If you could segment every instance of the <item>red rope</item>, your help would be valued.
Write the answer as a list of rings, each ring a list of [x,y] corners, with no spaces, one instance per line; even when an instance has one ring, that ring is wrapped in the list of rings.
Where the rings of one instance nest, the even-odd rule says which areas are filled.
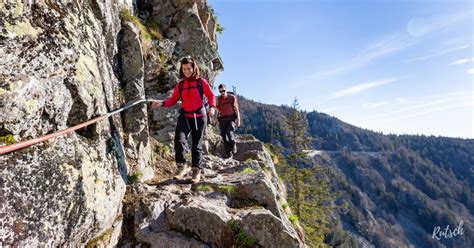
[[[134,102],[127,104],[121,108],[115,110],[111,112],[95,118],[86,122],[82,123],[66,129],[62,130],[43,136],[33,139],[10,145],[0,147],[0,155],[20,149],[26,147],[51,139],[74,131],[104,119],[110,116],[118,113],[124,110],[143,102],[162,102],[159,100],[145,99],[141,99]]]
[[[108,114],[101,116],[88,121],[69,128],[62,130],[43,136],[33,139],[10,145],[0,147],[0,154],[4,154],[10,152],[26,147],[45,141],[54,138],[74,131],[104,119],[108,117]]]

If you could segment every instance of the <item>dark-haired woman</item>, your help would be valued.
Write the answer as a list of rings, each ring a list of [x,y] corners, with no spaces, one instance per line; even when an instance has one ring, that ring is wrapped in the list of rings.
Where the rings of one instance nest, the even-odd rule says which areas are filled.
[[[171,97],[161,102],[156,102],[152,104],[152,108],[167,107],[174,106],[181,98],[182,104],[175,131],[174,145],[175,153],[175,160],[179,170],[178,174],[174,178],[179,181],[192,169],[192,179],[193,183],[199,182],[201,177],[202,147],[202,142],[207,122],[207,114],[213,116],[215,112],[215,98],[211,89],[207,81],[201,77],[199,67],[195,60],[189,56],[184,58],[180,62],[180,76],[181,80],[176,84],[174,91]],[[187,139],[190,133],[192,138],[192,168],[187,165],[185,157],[185,147],[187,147]],[[210,107],[208,113],[206,112],[204,97],[207,97],[208,101]]]

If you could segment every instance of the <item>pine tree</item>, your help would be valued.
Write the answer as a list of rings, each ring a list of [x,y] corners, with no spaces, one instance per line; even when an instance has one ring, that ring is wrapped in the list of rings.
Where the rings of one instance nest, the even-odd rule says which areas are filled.
[[[286,117],[286,127],[289,133],[289,137],[290,149],[288,157],[290,161],[290,166],[293,167],[292,172],[292,176],[291,183],[294,189],[293,192],[293,198],[295,205],[296,216],[301,219],[301,211],[303,199],[301,189],[302,185],[301,174],[298,169],[305,157],[303,151],[307,146],[309,142],[305,135],[307,131],[308,124],[304,113],[300,111],[298,102],[296,97],[291,107],[290,113],[288,117]]]
[[[313,247],[321,247],[324,243],[325,235],[330,232],[330,220],[331,212],[334,208],[333,204],[336,195],[330,191],[330,186],[328,182],[327,169],[324,169],[319,166],[314,166],[309,168],[305,168],[304,164],[308,162],[304,151],[309,145],[309,141],[307,133],[308,124],[305,112],[300,111],[297,99],[295,99],[291,107],[290,112],[286,118],[285,123],[285,127],[288,133],[287,137],[290,145],[286,156],[288,164],[280,169],[284,180],[289,184],[290,188],[289,202],[291,207],[295,210],[295,215],[305,231],[305,237],[308,244]]]

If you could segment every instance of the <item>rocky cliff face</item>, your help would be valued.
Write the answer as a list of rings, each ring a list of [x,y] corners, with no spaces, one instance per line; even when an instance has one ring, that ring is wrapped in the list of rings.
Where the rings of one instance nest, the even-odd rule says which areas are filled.
[[[75,1],[64,1],[60,3],[46,1],[35,4],[23,4],[21,0],[0,4],[1,19],[0,50],[0,126],[3,135],[10,134],[17,141],[33,138],[77,124],[119,106],[118,95],[119,83],[113,71],[113,56],[117,54],[116,35],[121,28],[118,12],[122,8],[130,8],[131,2],[124,1],[115,3],[94,1],[79,3]],[[0,218],[0,242],[4,245],[32,246],[43,245],[82,244],[112,226],[121,208],[121,201],[125,192],[125,182],[120,173],[118,155],[119,139],[114,138],[122,129],[120,116],[104,121],[69,135],[2,156],[0,160],[1,165]]]
[[[219,138],[213,129],[209,129],[206,144],[206,169],[204,182],[197,185],[180,185],[163,179],[172,174],[174,164],[168,151],[173,133],[177,107],[158,111],[151,111],[144,104],[70,134],[17,151],[0,156],[0,246],[115,246],[120,241],[121,245],[151,244],[156,247],[219,246],[248,244],[275,247],[291,247],[304,246],[280,205],[285,199],[271,160],[261,143],[248,137],[239,142],[241,152],[236,160],[224,161],[219,158]],[[40,1],[34,4],[15,1],[0,4],[0,133],[2,145],[34,138],[72,126],[108,112],[127,102],[145,97],[162,99],[169,94],[177,80],[178,60],[187,54],[196,57],[206,78],[212,83],[216,75],[223,67],[217,51],[216,22],[206,1],[106,1],[94,0],[90,1]]]

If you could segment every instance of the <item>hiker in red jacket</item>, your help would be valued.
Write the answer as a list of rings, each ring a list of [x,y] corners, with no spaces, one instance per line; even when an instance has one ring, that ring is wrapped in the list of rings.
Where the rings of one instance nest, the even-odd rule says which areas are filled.
[[[199,182],[201,177],[202,147],[202,142],[207,122],[207,118],[206,114],[213,116],[215,112],[215,99],[211,89],[207,81],[200,76],[200,71],[198,65],[194,59],[189,56],[181,59],[180,74],[181,79],[176,85],[174,91],[171,97],[161,102],[152,103],[152,108],[167,107],[173,106],[181,99],[182,103],[175,131],[174,145],[175,153],[175,160],[178,166],[179,172],[174,178],[180,181],[191,169],[187,164],[185,158],[185,149],[187,146],[187,139],[190,132],[192,137],[192,181],[195,183]],[[210,107],[207,114],[203,97],[206,96]]]
[[[237,97],[233,94],[228,94],[225,84],[220,84],[218,88],[220,93],[220,95],[217,100],[217,108],[219,111],[219,127],[223,141],[226,154],[227,158],[231,158],[237,151],[234,133],[236,128],[240,126],[240,115],[238,107]]]

